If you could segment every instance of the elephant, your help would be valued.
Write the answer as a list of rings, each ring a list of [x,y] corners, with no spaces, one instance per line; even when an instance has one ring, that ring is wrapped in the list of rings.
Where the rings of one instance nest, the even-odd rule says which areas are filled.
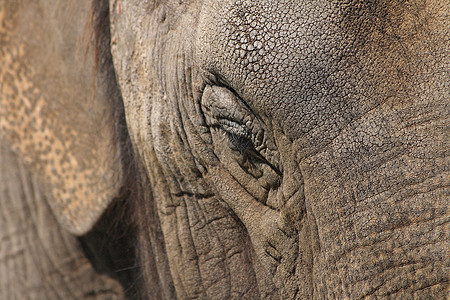
[[[386,1],[232,0],[65,0],[3,0],[0,4],[0,188],[0,299],[446,299],[449,288],[449,151],[449,1],[437,0]]]

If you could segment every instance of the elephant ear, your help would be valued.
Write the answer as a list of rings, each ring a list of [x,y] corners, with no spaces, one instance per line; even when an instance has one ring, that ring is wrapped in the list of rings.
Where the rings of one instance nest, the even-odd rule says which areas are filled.
[[[96,58],[98,48],[93,41],[90,26],[98,23],[101,17],[92,15],[91,1],[65,0],[4,0],[0,5],[0,138],[4,139],[21,158],[40,182],[56,217],[61,224],[72,233],[80,235],[90,230],[113,199],[117,197],[123,181],[119,138],[116,133],[118,112],[121,108],[119,93],[115,87],[113,71],[110,67],[110,56],[106,51],[97,65]],[[95,9],[106,14],[105,24],[108,28],[107,12],[108,8],[107,1],[94,1]]]

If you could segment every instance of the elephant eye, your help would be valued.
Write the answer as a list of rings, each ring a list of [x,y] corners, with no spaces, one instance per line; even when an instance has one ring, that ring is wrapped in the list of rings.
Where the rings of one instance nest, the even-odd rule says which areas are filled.
[[[254,115],[237,95],[228,88],[219,86],[207,86],[204,91],[202,98],[202,106],[208,126],[212,129],[222,132],[227,147],[243,156],[242,160],[254,162],[256,164],[262,163],[270,167],[277,174],[281,176],[279,169],[266,157],[268,152],[267,146],[264,143],[264,127],[260,120]]]
[[[232,150],[237,150],[243,153],[249,150],[256,150],[254,145],[251,131],[245,126],[233,121],[226,119],[219,119],[218,123],[222,129],[226,132],[228,138],[231,144],[234,149]]]
[[[207,86],[203,94],[202,101],[202,106],[205,113],[206,120],[208,125],[213,128],[219,128],[225,133],[233,150],[238,150],[242,152],[246,149],[258,147],[261,142],[261,137],[263,134],[263,128],[257,124],[255,118],[252,114],[242,103],[232,91],[224,87],[216,86]]]

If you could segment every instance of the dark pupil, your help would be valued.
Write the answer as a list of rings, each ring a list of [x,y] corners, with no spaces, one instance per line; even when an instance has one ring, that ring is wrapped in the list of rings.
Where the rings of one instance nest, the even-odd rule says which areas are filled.
[[[245,155],[248,151],[256,151],[252,142],[247,138],[240,136],[237,135],[230,132],[226,132],[228,138],[232,146],[232,150],[235,150],[240,152]]]

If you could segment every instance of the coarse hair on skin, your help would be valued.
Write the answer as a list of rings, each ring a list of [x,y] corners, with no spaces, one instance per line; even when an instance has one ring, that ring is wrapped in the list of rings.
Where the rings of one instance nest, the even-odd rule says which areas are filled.
[[[106,212],[94,229],[108,236],[105,247],[111,250],[101,249],[101,256],[107,256],[111,270],[110,275],[120,281],[128,299],[164,299],[164,293],[161,289],[160,272],[167,273],[168,262],[159,221],[148,178],[137,152],[133,149],[128,132],[122,98],[116,79],[110,46],[111,38],[108,0],[92,0],[92,10],[89,22],[91,45],[95,46],[95,69],[97,80],[95,84],[96,88],[104,87],[111,102],[111,106],[114,111],[114,124],[117,135],[124,175],[124,180],[120,195]],[[98,235],[91,234],[95,238],[87,237],[98,244]],[[156,265],[155,255],[158,256],[159,266]],[[165,266],[161,272],[161,261]],[[169,283],[173,290],[173,284]]]

